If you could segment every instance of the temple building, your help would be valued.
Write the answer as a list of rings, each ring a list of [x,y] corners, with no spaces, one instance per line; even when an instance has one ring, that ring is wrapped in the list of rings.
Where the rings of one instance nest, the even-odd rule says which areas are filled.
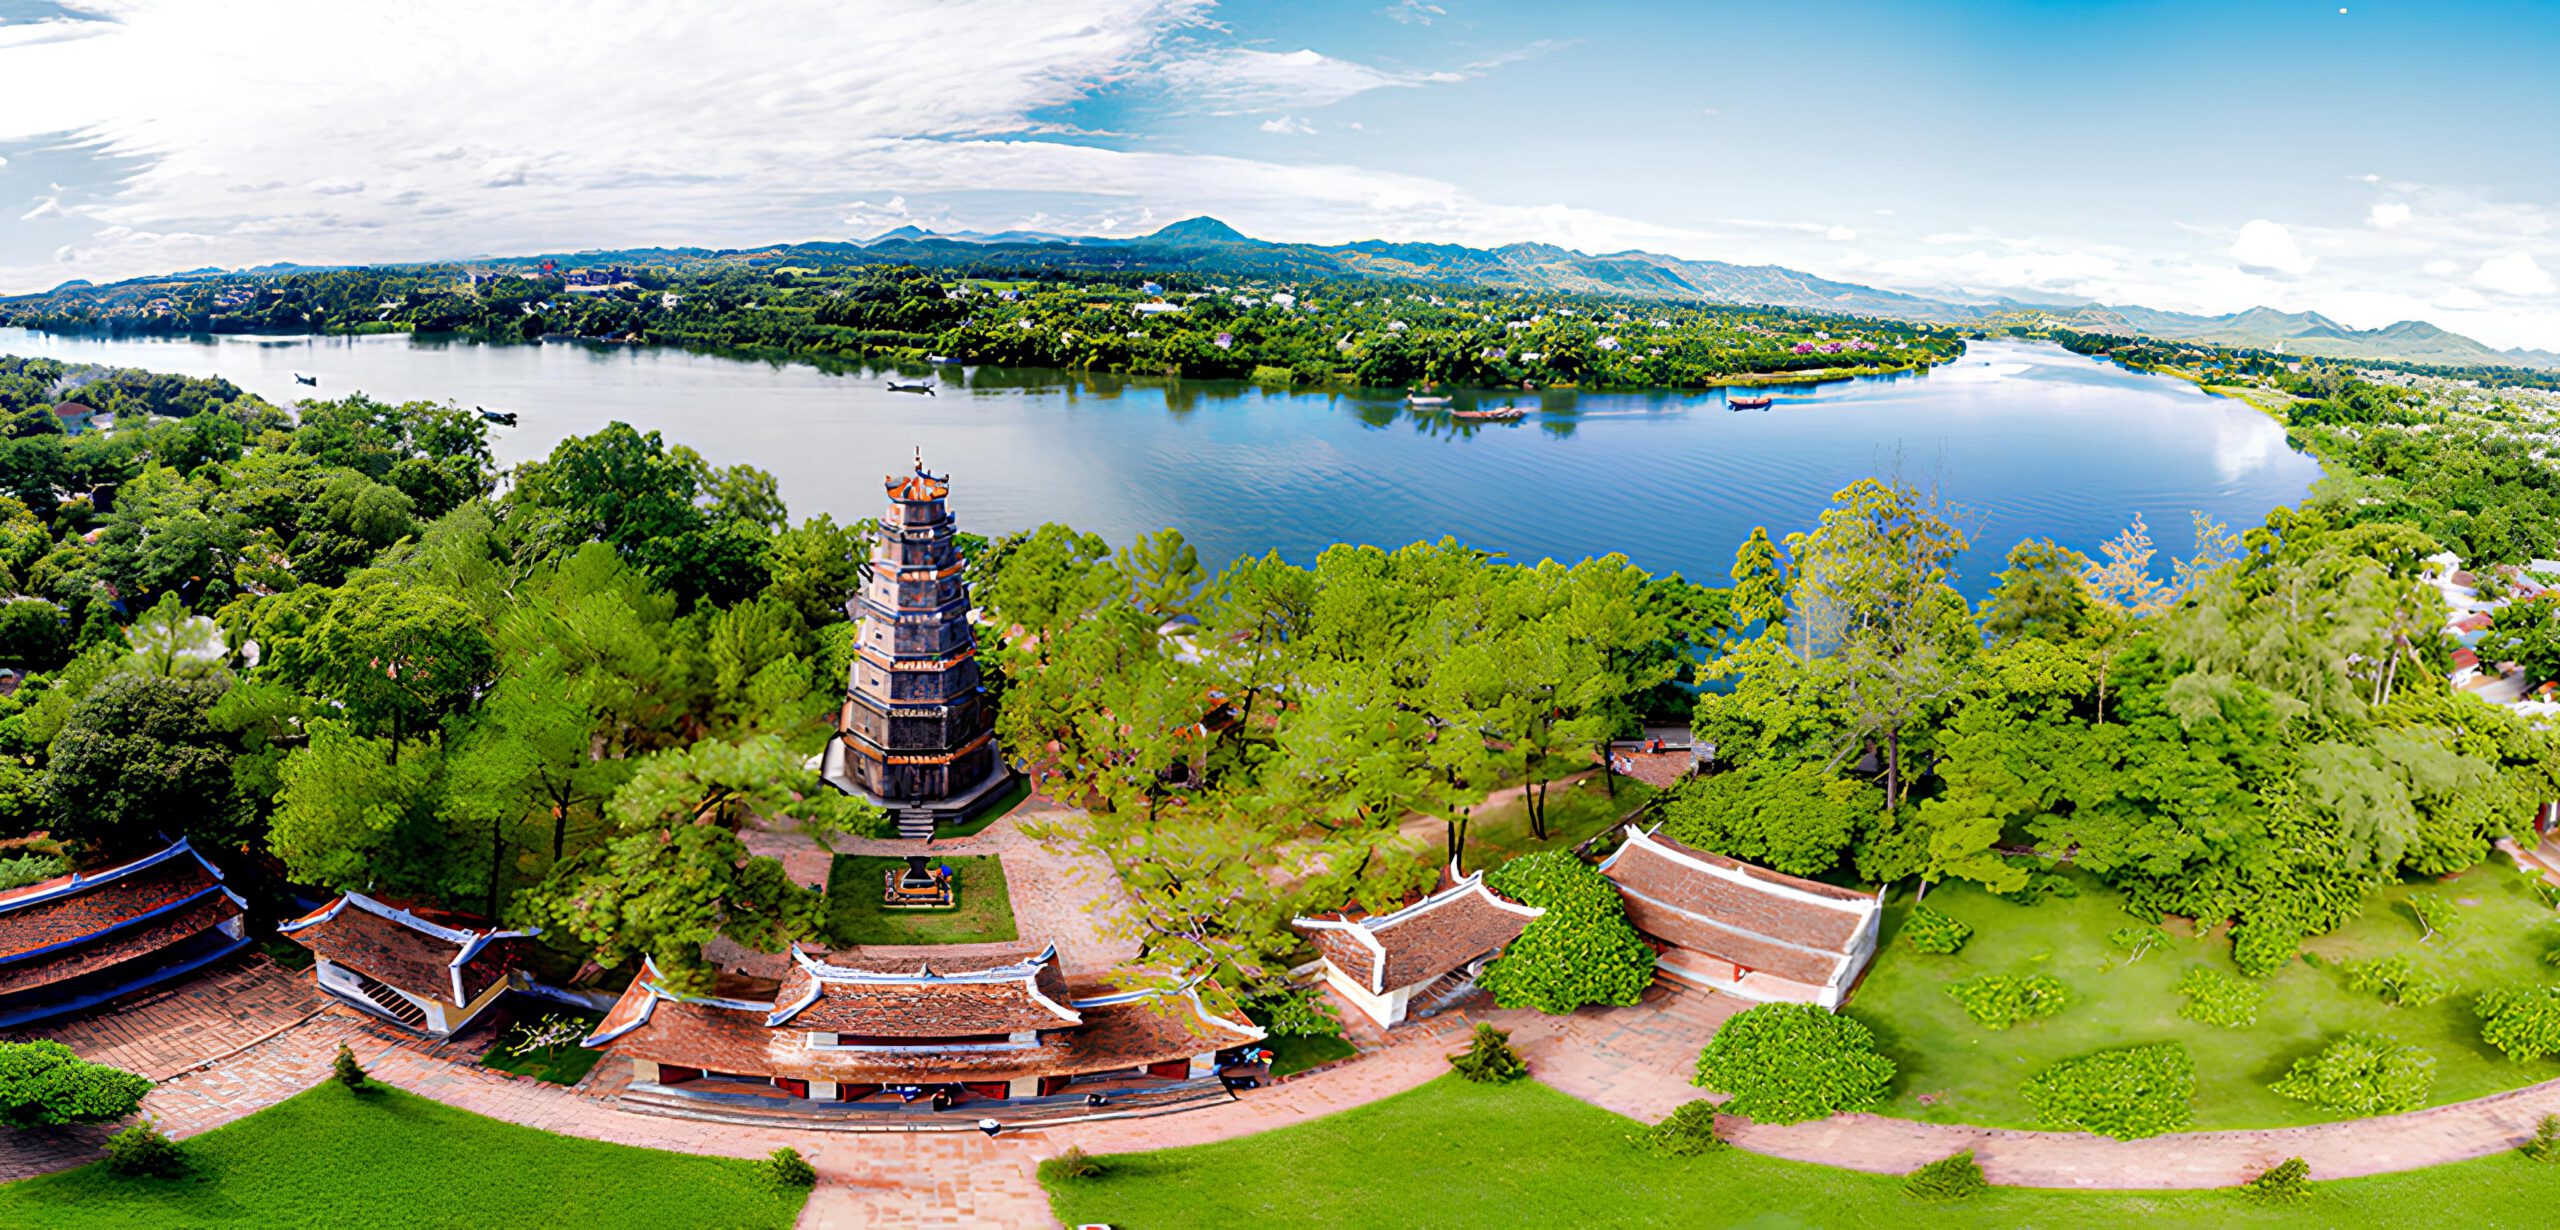
[[[1497,954],[1545,911],[1506,900],[1486,888],[1482,871],[1460,878],[1451,867],[1447,886],[1393,913],[1364,917],[1301,917],[1292,924],[1320,951],[1327,983],[1383,1028],[1404,1022],[1416,997],[1453,971],[1472,975],[1487,957]]]
[[[1007,1102],[1205,1082],[1222,1097],[1220,1053],[1251,1046],[1265,1036],[1255,1025],[1214,1015],[1196,992],[1117,991],[1106,984],[1070,985],[1057,966],[1055,945],[1015,944],[951,953],[931,946],[854,948],[821,955],[794,946],[780,981],[725,974],[710,996],[671,992],[649,961],[585,1043],[631,1064],[631,1098],[674,1094],[707,1102],[775,1109],[805,1103],[869,1102],[888,1109],[935,1093],[964,1102]]]
[[[0,1028],[19,1027],[86,1010],[192,973],[246,948],[245,901],[225,884],[223,873],[181,839],[154,854],[104,871],[62,876],[0,894]]]
[[[1619,889],[1630,921],[1657,949],[1657,971],[1676,980],[1757,1000],[1804,1002],[1837,1009],[1875,954],[1881,918],[1881,892],[1872,895],[1782,873],[1690,847],[1653,832],[1629,826],[1625,842],[1600,867]]]
[[[824,781],[849,794],[861,795],[895,814],[903,836],[929,837],[935,825],[961,822],[998,796],[1010,776],[993,736],[993,712],[984,699],[964,559],[954,545],[955,523],[947,508],[948,480],[925,470],[919,457],[912,474],[884,479],[889,503],[872,541],[869,565],[859,595],[847,607],[860,626],[838,736],[827,744],[820,767]]]
[[[529,941],[539,932],[478,930],[441,925],[358,893],[348,893],[318,911],[278,926],[278,933],[314,952],[319,987],[356,1007],[431,1036],[445,1037],[461,1031],[512,985]]]

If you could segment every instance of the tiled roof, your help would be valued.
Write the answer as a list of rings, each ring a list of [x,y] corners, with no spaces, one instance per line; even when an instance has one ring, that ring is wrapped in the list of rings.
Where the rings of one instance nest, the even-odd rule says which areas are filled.
[[[1065,983],[1055,964],[1054,945],[937,958],[929,949],[858,949],[819,960],[794,947],[794,968],[784,977],[771,1023],[796,1029],[882,1036],[941,1037],[1054,1029],[1077,1024],[1082,1018],[1065,1004]]]
[[[87,941],[137,928],[202,896],[222,897],[236,908],[245,904],[221,886],[222,875],[181,839],[156,854],[102,872],[61,877],[0,895],[0,966],[45,960]]]
[[[1299,918],[1294,923],[1336,967],[1363,980],[1373,995],[1431,980],[1471,960],[1507,946],[1543,910],[1504,900],[1484,886],[1480,871],[1393,913],[1356,919]]]
[[[165,949],[244,913],[240,904],[221,889],[208,889],[194,897],[118,931],[51,951],[38,958],[0,964],[0,997],[14,995],[100,971]]]
[[[1601,868],[1619,886],[1630,920],[1639,931],[1675,946],[1797,982],[1826,986],[1847,967],[1859,936],[1881,907],[1867,894],[1788,875],[1683,845],[1666,837],[1630,827],[1626,842]]]
[[[1072,1075],[1137,1067],[1245,1045],[1264,1036],[1250,1024],[1225,1020],[1206,1011],[1195,994],[1136,993],[1102,994],[1075,1003],[1079,1024],[1040,1031],[1036,1044],[1018,1047],[967,1049],[812,1047],[800,1022],[769,1026],[773,1005],[748,1001],[674,996],[659,987],[655,966],[647,964],[585,1044],[631,1058],[706,1070],[854,1084],[893,1084],[1007,1080],[1022,1076]]]
[[[348,893],[317,912],[279,926],[279,933],[322,957],[401,990],[463,1006],[503,980],[522,959],[522,944],[538,932],[488,931],[446,927],[356,893]]]

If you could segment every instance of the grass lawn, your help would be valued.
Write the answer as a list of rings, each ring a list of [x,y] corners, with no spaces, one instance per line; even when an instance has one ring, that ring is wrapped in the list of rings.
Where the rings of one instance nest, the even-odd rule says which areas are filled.
[[[2270,977],[2256,1025],[2234,1030],[2196,1023],[2177,1015],[2185,999],[2171,989],[2188,968],[2204,964],[2236,975],[2224,934],[2191,937],[2173,924],[2170,940],[2131,965],[2106,940],[2111,931],[2138,922],[2121,910],[2119,895],[2081,875],[2082,895],[2020,907],[1959,883],[1931,890],[1927,903],[1975,927],[1972,941],[1953,957],[1916,954],[1896,940],[1911,907],[1907,898],[1887,905],[1880,956],[1848,1010],[1871,1027],[1902,1071],[1884,1113],[1927,1120],[2011,1127],[2036,1126],[2019,1084],[2054,1061],[2113,1046],[2160,1041],[2184,1042],[2196,1065],[2195,1125],[2199,1129],[2286,1126],[2340,1117],[2272,1094],[2266,1086],[2334,1035],[2353,1029],[2380,1030],[2422,1047],[2438,1061],[2430,1104],[2462,1100],[2560,1077],[2560,1059],[2516,1064],[2479,1041],[2472,993],[2498,984],[2560,982],[2541,954],[2560,933],[2508,863],[2500,858],[2446,882],[2385,888],[2344,930],[2305,943],[2318,963],[2297,960]],[[2072,1000],[2058,1016],[1996,1032],[1977,1025],[1944,990],[1945,983],[1983,972],[2048,973],[2064,983]],[[2345,987],[2336,960],[2402,953],[2448,977],[2458,990],[2433,1005],[2406,1009]],[[2425,943],[2405,903],[2411,891],[2430,891],[2461,903],[2459,934]]]
[[[562,1007],[547,1010],[541,1016],[507,1026],[482,1060],[482,1065],[560,1085],[573,1085],[593,1067],[603,1053],[580,1046],[577,1038],[592,1030],[605,1014]],[[555,1018],[577,1021],[582,1028],[581,1034],[549,1046],[539,1047],[519,1056],[508,1052],[528,1036],[528,1027]]]
[[[2098,1193],[1999,1188],[1953,1206],[1918,1203],[1902,1193],[1900,1179],[1776,1160],[1734,1150],[1699,1158],[1660,1158],[1626,1143],[1638,1124],[1530,1082],[1487,1088],[1444,1077],[1419,1089],[1310,1123],[1209,1145],[1112,1157],[1100,1178],[1048,1181],[1055,1212],[1069,1225],[1096,1221],[1129,1230],[1206,1226],[1402,1230],[1622,1227],[1990,1227],[2517,1227],[2546,1225],[2560,1193],[2560,1168],[2507,1155],[2410,1174],[2315,1184],[2310,1200],[2283,1209],[2260,1206],[2227,1191]]]
[[[1001,861],[995,856],[933,856],[932,865],[949,864],[958,882],[956,906],[934,910],[895,910],[883,908],[881,896],[886,871],[904,866],[904,860],[892,857],[839,855],[831,864],[828,894],[831,939],[838,945],[869,944],[892,945],[1011,941],[1018,937]]]
[[[331,1081],[274,1107],[185,1142],[193,1172],[179,1179],[132,1179],[112,1174],[101,1164],[0,1186],[0,1225],[27,1230],[149,1230],[161,1227],[436,1227],[440,1230],[542,1226],[636,1226],[733,1230],[791,1227],[806,1200],[807,1191],[773,1186],[750,1162],[676,1154],[562,1136],[492,1120],[378,1085],[359,1095]]]
[[[1619,818],[1645,803],[1655,792],[1652,787],[1630,778],[1619,777],[1614,800],[1603,777],[1596,774],[1578,782],[1550,786],[1547,799],[1549,837],[1542,841],[1532,835],[1525,799],[1514,799],[1499,806],[1477,810],[1468,828],[1465,864],[1469,870],[1496,865],[1523,854],[1570,847],[1614,825]]]

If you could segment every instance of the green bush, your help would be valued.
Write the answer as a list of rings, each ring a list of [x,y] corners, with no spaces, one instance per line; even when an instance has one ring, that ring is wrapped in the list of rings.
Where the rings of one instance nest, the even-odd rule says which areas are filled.
[[[793,1147],[783,1146],[774,1150],[761,1164],[766,1177],[778,1186],[805,1188],[813,1187],[817,1177],[813,1166]]]
[[[2525,986],[2493,989],[2479,994],[2475,1007],[2483,1039],[2515,1061],[2528,1061],[2560,1052],[2560,986]]]
[[[2181,1016],[2201,1023],[2234,1029],[2254,1025],[2267,992],[2263,985],[2231,976],[2209,966],[2197,966],[2186,971],[2174,989],[2186,998],[2179,1010]]]
[[[2082,1130],[2119,1139],[2134,1139],[2182,1129],[2190,1122],[2194,1079],[2193,1062],[2182,1045],[2153,1044],[2110,1050],[2054,1064],[2025,1083],[2024,1092],[2044,1126],[2061,1130]]]
[[[1884,1099],[1897,1069],[1892,1061],[1876,1052],[1872,1033],[1863,1024],[1812,1004],[1766,1003],[1749,1008],[1726,1021],[1701,1053],[1692,1083],[1731,1096],[1722,1111],[1763,1123],[1793,1123],[1871,1107]]]
[[[2067,1005],[2068,997],[2064,985],[2053,976],[2040,974],[2022,975],[1985,974],[1946,985],[1947,992],[1976,1020],[1992,1030],[2005,1030],[2015,1023],[2056,1015]]]
[[[1654,954],[1626,918],[1622,896],[1605,876],[1567,851],[1549,851],[1514,859],[1488,873],[1486,886],[1506,898],[1546,910],[1485,969],[1478,982],[1501,1007],[1531,1007],[1550,1014],[1567,1013],[1591,1004],[1625,1006],[1637,1003],[1654,976]]]
[[[1865,818],[1883,809],[1880,789],[1860,777],[1838,775],[1817,762],[1806,762],[1788,766],[1774,760],[1754,760],[1731,771],[1683,782],[1662,804],[1664,834],[1684,844],[1764,865],[1794,875],[1817,875],[1837,865]]]
[[[333,1061],[332,1070],[333,1078],[350,1090],[362,1090],[367,1082],[366,1073],[349,1046],[343,1042],[339,1047]]]
[[[87,1062],[62,1043],[47,1041],[0,1044],[0,1127],[16,1128],[115,1121],[133,1113],[153,1084],[147,1078],[104,1065]]]
[[[2520,1152],[2531,1160],[2547,1163],[2560,1162],[2560,1114],[2545,1114],[2538,1120],[2534,1136],[2520,1148]]]
[[[187,1170],[187,1159],[181,1145],[157,1129],[155,1124],[145,1119],[111,1136],[105,1144],[106,1164],[112,1172],[129,1176],[173,1177]]]
[[[2010,865],[2029,869],[2025,881],[2016,889],[1992,894],[2007,901],[2021,905],[2034,905],[2049,896],[2067,899],[2076,898],[2080,891],[2078,884],[2066,875],[2044,869],[2044,861],[2030,856],[2006,858]]]
[[[1464,1079],[1478,1083],[1507,1083],[1527,1075],[1526,1062],[1510,1044],[1508,1033],[1488,1022],[1479,1022],[1474,1029],[1468,1049],[1448,1057],[1452,1066]]]
[[[14,857],[0,858],[0,891],[22,888],[65,874],[70,868],[62,858],[38,854],[28,854]]]
[[[2298,1060],[2289,1073],[2270,1086],[2276,1094],[2329,1110],[2364,1116],[2402,1113],[2423,1105],[2431,1088],[2436,1060],[2417,1046],[2400,1045],[2395,1037],[2370,1033],[2353,1033],[2335,1040],[2315,1054]]]
[[[2269,1169],[2242,1187],[2243,1194],[2253,1200],[2268,1203],[2287,1203],[2300,1201],[2309,1195],[2308,1181],[2309,1167],[2302,1157],[2294,1157]]]
[[[2242,973],[2254,977],[2264,977],[2272,974],[2292,960],[2298,953],[2302,933],[2295,928],[2271,922],[2246,922],[2232,930],[2232,958]]]
[[[2378,994],[2389,1003],[2404,1007],[2421,1007],[2439,1001],[2452,991],[2452,983],[2442,975],[2418,966],[2404,953],[2385,957],[2341,962],[2338,969],[2351,990]]]
[[[1905,1187],[1906,1193],[1917,1199],[1935,1202],[1948,1202],[1965,1199],[1978,1193],[1988,1186],[1972,1150],[1967,1149],[1926,1164],[1908,1176]]]
[[[1704,1100],[1695,1100],[1684,1104],[1659,1122],[1630,1137],[1631,1141],[1655,1153],[1665,1156],[1697,1156],[1717,1151],[1727,1146],[1716,1130],[1717,1107]]]
[[[2459,930],[2459,915],[2457,905],[2449,899],[2435,893],[2413,893],[2408,899],[2409,910],[2421,929],[2421,942],[2443,935],[2450,936]]]
[[[1107,1171],[1106,1164],[1077,1145],[1070,1145],[1067,1149],[1052,1157],[1042,1160],[1038,1166],[1038,1177],[1045,1182],[1064,1180],[1086,1180],[1102,1177]]]
[[[1959,952],[1974,932],[1971,926],[1931,907],[1922,905],[1914,908],[1904,924],[1901,933],[1906,946],[1916,952],[1935,955],[1950,955]]]

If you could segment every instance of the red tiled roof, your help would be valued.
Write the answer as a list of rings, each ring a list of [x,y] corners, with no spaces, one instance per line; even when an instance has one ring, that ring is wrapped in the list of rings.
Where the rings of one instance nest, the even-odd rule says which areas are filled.
[[[452,928],[435,924],[357,893],[349,893],[319,911],[279,926],[279,933],[324,958],[401,990],[463,1006],[505,979],[508,971],[520,964],[529,933]]]
[[[855,949],[820,961],[794,948],[795,964],[782,981],[773,1023],[800,1030],[884,1036],[941,1037],[1054,1029],[1079,1023],[1080,1017],[1063,1003],[1067,992],[1050,946],[1029,947],[936,958],[928,949]]]
[[[84,940],[89,940],[201,895],[224,896],[219,874],[182,840],[155,854],[99,873],[56,878],[0,896],[0,963],[40,960]]]
[[[1074,1004],[1079,1023],[1040,1030],[1035,1042],[1021,1047],[940,1050],[810,1046],[803,1022],[769,1025],[775,1006],[755,1001],[675,997],[658,988],[653,964],[644,968],[585,1043],[625,1057],[705,1070],[855,1084],[896,1084],[1007,1080],[1022,1076],[1072,1075],[1137,1067],[1244,1045],[1263,1037],[1253,1026],[1211,1016],[1192,995],[1133,993],[1101,996]]]
[[[1481,871],[1393,913],[1357,919],[1299,918],[1294,924],[1335,967],[1361,981],[1374,994],[1429,981],[1474,959],[1507,946],[1542,910],[1504,900],[1484,887]]]
[[[155,953],[208,930],[245,912],[231,897],[219,891],[212,891],[127,930],[62,949],[38,959],[0,965],[0,996],[11,995],[75,978]]]
[[[2451,656],[2451,663],[2455,669],[2476,668],[2479,664],[2479,658],[2476,652],[2467,646],[2455,650]]]
[[[1630,921],[1643,933],[1677,947],[1813,986],[1829,984],[1847,965],[1860,936],[1880,908],[1874,898],[1863,893],[1792,876],[1689,847],[1660,835],[1630,828],[1628,840],[1601,868],[1620,888]]]

